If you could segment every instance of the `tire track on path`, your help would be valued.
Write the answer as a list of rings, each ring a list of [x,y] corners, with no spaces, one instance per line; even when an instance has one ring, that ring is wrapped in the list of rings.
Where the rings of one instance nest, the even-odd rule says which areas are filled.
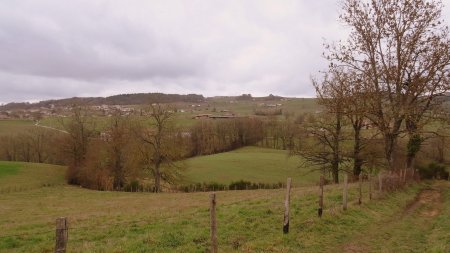
[[[427,244],[426,246],[427,236],[431,233],[436,218],[441,214],[443,203],[442,193],[445,187],[443,184],[435,183],[433,185],[419,192],[413,202],[406,206],[400,214],[396,217],[387,217],[382,221],[375,223],[367,228],[363,233],[353,238],[350,243],[345,243],[338,252],[358,253],[375,252],[396,252],[427,252]]]

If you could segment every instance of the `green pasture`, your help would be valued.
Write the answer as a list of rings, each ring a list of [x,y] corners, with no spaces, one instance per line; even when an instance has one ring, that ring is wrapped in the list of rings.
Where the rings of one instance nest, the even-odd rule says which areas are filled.
[[[245,147],[240,149],[228,152],[211,155],[194,157],[186,160],[185,163],[187,168],[184,174],[186,182],[214,182],[228,184],[234,181],[243,180],[254,182],[271,183],[285,182],[287,177],[291,177],[294,185],[313,185],[317,183],[320,175],[318,171],[314,171],[312,167],[305,166],[301,158],[297,156],[289,156],[287,151],[256,147]]]
[[[28,163],[12,162],[0,161],[0,194],[3,193],[27,190],[55,185],[61,185],[65,184],[64,176],[65,176],[65,166],[60,166],[44,164]]]
[[[1,178],[17,174],[22,166],[22,164],[21,163],[7,162],[1,162],[0,160],[0,181],[1,179]]]
[[[448,233],[450,226],[450,184],[444,181],[440,182],[415,184],[395,193],[382,193],[374,192],[372,201],[368,197],[368,182],[363,183],[363,205],[357,205],[358,184],[351,184],[349,190],[349,206],[347,211],[341,211],[342,185],[326,185],[324,195],[324,213],[321,219],[317,217],[318,187],[296,187],[291,190],[290,234],[282,234],[285,189],[217,192],[217,209],[218,243],[220,252],[356,252],[405,252],[446,252],[450,250]],[[15,174],[4,175],[0,179],[0,184],[13,183],[24,190],[0,192],[0,252],[54,252],[55,218],[67,217],[69,221],[69,234],[67,252],[208,252],[210,247],[209,232],[209,192],[187,193],[137,193],[93,191],[74,186],[65,185],[62,180],[64,168],[59,166],[1,162],[1,168],[20,166]],[[439,194],[436,203],[417,197],[420,192],[432,189]],[[60,182],[42,187],[25,189],[31,182]]]

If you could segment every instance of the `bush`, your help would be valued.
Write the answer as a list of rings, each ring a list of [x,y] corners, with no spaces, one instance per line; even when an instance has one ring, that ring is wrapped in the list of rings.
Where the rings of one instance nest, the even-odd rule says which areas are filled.
[[[123,191],[129,192],[133,192],[142,191],[144,186],[140,185],[139,181],[135,180],[133,180],[124,186]]]
[[[251,189],[252,183],[248,181],[241,180],[239,181],[233,182],[229,185],[229,189],[234,190],[240,190]]]
[[[227,185],[214,182],[208,182],[185,185],[178,186],[178,191],[187,192],[211,191],[230,190],[241,190],[264,189],[278,189],[283,187],[283,184],[281,182],[272,184],[266,183],[253,183],[249,181],[240,180],[231,183]]]
[[[419,174],[422,179],[448,179],[449,175],[449,173],[445,165],[433,162],[425,166],[418,166],[418,168]]]
[[[194,184],[184,185],[178,187],[178,190],[184,192],[194,192],[209,191],[213,191],[226,190],[227,186],[223,184],[220,184],[216,182],[204,182],[202,183],[198,183]]]

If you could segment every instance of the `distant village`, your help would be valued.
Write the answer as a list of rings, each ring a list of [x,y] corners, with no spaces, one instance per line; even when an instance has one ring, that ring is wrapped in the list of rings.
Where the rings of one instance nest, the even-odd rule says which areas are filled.
[[[70,115],[71,110],[71,106],[59,106],[52,104],[51,105],[27,109],[18,109],[0,110],[0,120],[14,119],[31,120],[39,120],[43,118],[54,117],[66,117]],[[174,109],[179,113],[189,113],[194,114],[191,119],[223,119],[241,117],[230,110],[226,109],[216,110],[215,106],[210,108],[210,104],[192,104],[184,103],[180,109]],[[105,117],[109,117],[118,112],[123,116],[135,115],[140,116],[147,116],[150,112],[144,106],[128,105],[94,105],[88,107],[93,116]],[[272,115],[277,114],[281,114],[282,110],[281,111],[282,103],[255,103],[255,115],[261,115],[268,114]],[[238,101],[231,100],[226,103],[233,104],[240,103]],[[206,114],[205,111],[209,111]]]

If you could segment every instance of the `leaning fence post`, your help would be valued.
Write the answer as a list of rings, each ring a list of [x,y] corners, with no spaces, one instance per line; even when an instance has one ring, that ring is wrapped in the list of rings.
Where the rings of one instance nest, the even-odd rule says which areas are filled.
[[[66,251],[66,247],[68,239],[68,225],[67,218],[65,217],[61,217],[56,219],[56,238],[55,253],[65,253]]]
[[[362,176],[362,172],[360,172],[359,177],[359,197],[358,204],[361,205],[362,203],[362,180],[363,180]]]
[[[348,186],[348,176],[346,173],[344,176],[344,181],[343,198],[343,210],[347,210],[347,202]]]
[[[216,194],[214,193],[213,192],[210,196],[210,210],[211,228],[210,232],[211,240],[211,253],[216,253],[218,252],[217,235],[217,231],[216,212]]]
[[[291,178],[288,178],[287,181],[286,190],[285,205],[285,209],[283,227],[283,233],[285,234],[289,232],[289,212],[290,196],[291,182]]]
[[[320,177],[320,189],[319,202],[318,215],[321,219],[323,212],[323,191],[324,183],[324,179],[323,175],[321,176]]]

